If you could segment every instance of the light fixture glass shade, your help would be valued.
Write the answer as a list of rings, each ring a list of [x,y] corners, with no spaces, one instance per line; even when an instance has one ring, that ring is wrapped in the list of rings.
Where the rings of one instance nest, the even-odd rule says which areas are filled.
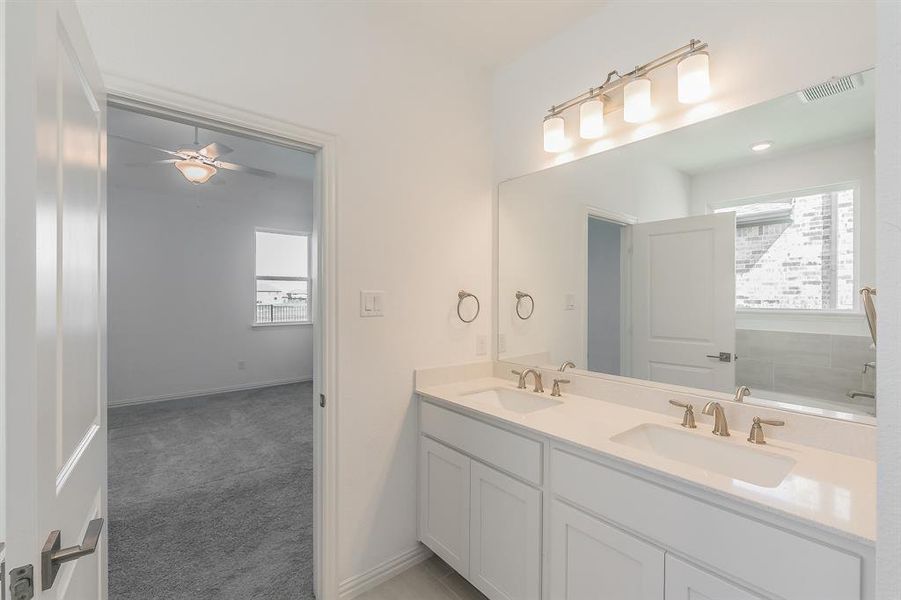
[[[189,182],[196,184],[202,184],[209,180],[217,171],[216,167],[204,163],[198,160],[188,159],[175,162],[176,167]]]
[[[603,136],[604,120],[604,101],[599,96],[585,101],[580,104],[580,137],[584,139],[593,139]]]
[[[543,124],[544,142],[544,151],[554,153],[561,152],[567,149],[569,145],[565,135],[565,123],[562,116],[550,116],[545,119]]]
[[[686,57],[677,64],[678,82],[678,96],[679,102],[689,104],[698,102],[707,98],[711,92],[709,73],[709,56],[707,52],[697,52]]]
[[[631,123],[640,123],[649,120],[653,115],[653,109],[651,101],[651,82],[647,77],[642,77],[631,81],[624,86],[624,121]]]

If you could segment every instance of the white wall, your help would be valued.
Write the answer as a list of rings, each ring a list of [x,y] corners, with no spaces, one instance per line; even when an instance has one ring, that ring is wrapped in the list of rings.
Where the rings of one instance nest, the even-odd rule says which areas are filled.
[[[233,175],[218,185],[192,186],[172,169],[158,169],[143,175],[141,185],[112,157],[108,193],[108,260],[109,404],[191,394],[312,378],[313,362],[312,326],[252,327],[254,304],[254,227],[311,231],[313,222],[313,180],[298,179],[276,185],[257,177],[236,182]]]
[[[495,176],[498,181],[551,166],[559,161],[610,148],[632,140],[764,101],[838,75],[864,70],[875,65],[875,3],[868,0],[824,2],[759,2],[746,0],[737,2],[674,1],[670,2],[615,2],[499,70],[494,79]],[[542,150],[541,120],[549,107],[601,83],[609,70],[624,71],[687,43],[694,36],[710,43],[712,96],[708,103],[690,111],[675,101],[674,68],[665,68],[654,75],[654,95],[661,113],[653,124],[640,128],[622,125],[621,112],[608,115],[609,133],[601,142],[581,144],[560,158]],[[576,138],[577,118],[570,118],[569,127]]]
[[[370,18],[370,10],[356,3],[145,2],[80,2],[79,6],[102,70],[337,134],[338,138],[338,391],[334,401],[338,417],[338,573],[344,581],[416,547],[416,415],[412,392],[414,368],[474,360],[477,336],[490,331],[491,172],[488,74],[460,60],[459,53],[439,50],[413,27],[399,28]],[[482,297],[483,313],[475,323],[465,327],[455,316],[457,290],[465,288]],[[386,317],[360,319],[358,305],[360,289],[387,290]],[[187,46],[206,41],[224,42],[202,68],[184,58]]]
[[[878,34],[879,49],[878,66],[879,86],[876,103],[876,201],[877,223],[877,272],[879,328],[877,397],[890,399],[879,406],[878,429],[878,480],[877,599],[887,600],[901,597],[901,468],[901,404],[897,400],[897,391],[901,385],[901,272],[898,262],[901,252],[901,146],[901,17],[901,4],[894,2],[880,3],[878,14],[879,29]]]

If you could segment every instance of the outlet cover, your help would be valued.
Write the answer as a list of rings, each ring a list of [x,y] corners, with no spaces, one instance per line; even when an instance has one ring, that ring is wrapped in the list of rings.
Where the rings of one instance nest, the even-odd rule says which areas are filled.
[[[476,356],[483,356],[487,354],[488,340],[488,336],[482,334],[476,336]]]

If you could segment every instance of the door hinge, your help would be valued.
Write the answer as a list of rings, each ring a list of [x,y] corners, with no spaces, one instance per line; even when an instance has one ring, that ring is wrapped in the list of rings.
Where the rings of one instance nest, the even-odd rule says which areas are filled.
[[[9,580],[10,600],[31,600],[34,596],[34,583],[33,568],[31,564],[11,570],[9,574]]]
[[[321,393],[319,396],[320,396],[319,405],[324,408],[326,405],[326,395]]]

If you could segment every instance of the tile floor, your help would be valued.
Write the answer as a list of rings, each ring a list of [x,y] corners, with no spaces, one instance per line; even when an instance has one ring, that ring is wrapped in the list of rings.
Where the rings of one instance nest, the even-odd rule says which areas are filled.
[[[488,600],[485,596],[435,555],[429,559],[413,567],[356,598],[358,600]]]

